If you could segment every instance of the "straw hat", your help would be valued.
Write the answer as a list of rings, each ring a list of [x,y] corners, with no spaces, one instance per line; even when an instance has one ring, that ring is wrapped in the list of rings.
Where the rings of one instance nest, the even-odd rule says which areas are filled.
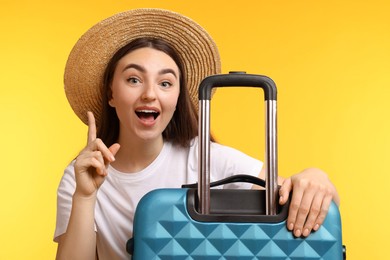
[[[87,124],[87,111],[92,111],[98,124],[101,119],[103,79],[104,71],[109,61],[115,52],[131,41],[141,37],[160,38],[169,43],[179,54],[183,62],[185,75],[191,99],[196,108],[198,107],[198,85],[203,78],[210,75],[220,73],[220,59],[217,47],[211,37],[202,27],[192,20],[180,14],[171,11],[159,9],[135,9],[114,15],[98,23],[91,28],[80,38],[71,51],[66,65],[64,78],[65,92],[72,109],[83,122]]]

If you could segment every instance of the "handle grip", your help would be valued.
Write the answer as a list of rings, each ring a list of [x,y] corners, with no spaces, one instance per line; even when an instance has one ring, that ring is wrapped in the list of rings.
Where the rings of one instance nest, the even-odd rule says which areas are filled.
[[[239,175],[235,175],[227,177],[221,180],[215,181],[210,183],[210,187],[215,187],[237,182],[242,182],[254,184],[260,186],[264,188],[265,186],[265,181],[257,177],[255,177],[251,175],[241,174],[237,174]],[[198,187],[198,183],[194,183],[192,184],[184,184],[180,187],[185,188],[196,188]]]
[[[231,87],[238,86],[255,87],[262,88],[264,92],[264,96],[265,100],[277,100],[277,91],[276,86],[272,79],[266,76],[261,75],[247,74],[243,72],[232,72],[228,74],[223,74],[215,75],[207,77],[200,83],[199,90],[199,100],[211,100],[212,89],[216,87]]]

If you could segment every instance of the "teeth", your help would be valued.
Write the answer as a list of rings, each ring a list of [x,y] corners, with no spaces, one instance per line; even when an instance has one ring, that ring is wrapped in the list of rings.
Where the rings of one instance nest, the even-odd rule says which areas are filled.
[[[135,112],[144,113],[159,113],[153,110],[138,110]]]

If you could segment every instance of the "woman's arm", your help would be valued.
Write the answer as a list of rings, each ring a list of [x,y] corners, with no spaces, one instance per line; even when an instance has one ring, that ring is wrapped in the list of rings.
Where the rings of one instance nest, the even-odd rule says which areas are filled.
[[[96,128],[95,119],[92,113],[88,111],[88,137],[87,146],[81,151],[76,160],[74,166],[76,184],[76,188],[72,198],[72,207],[69,222],[65,234],[60,235],[57,253],[57,259],[69,259],[74,260],[78,259],[87,260],[92,260],[96,259],[96,236],[94,224],[94,216],[97,192],[104,181],[107,174],[107,166],[116,159],[114,157],[120,147],[119,144],[114,144],[108,149],[101,139],[96,138]]]
[[[81,196],[75,192],[73,196],[72,209],[66,233],[65,233],[58,238],[58,246],[56,259],[82,259],[89,260],[87,259],[96,260],[96,234],[94,226],[94,212],[96,199],[96,195],[88,197]]]

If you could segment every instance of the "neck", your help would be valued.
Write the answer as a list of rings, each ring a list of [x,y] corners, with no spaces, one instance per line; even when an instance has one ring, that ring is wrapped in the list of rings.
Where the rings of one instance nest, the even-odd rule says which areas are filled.
[[[120,171],[130,173],[138,172],[144,169],[154,161],[157,157],[161,151],[163,147],[163,140],[162,136],[156,139],[150,140],[133,139],[125,138],[119,138],[120,149],[115,157],[117,159],[111,164],[114,168]]]

